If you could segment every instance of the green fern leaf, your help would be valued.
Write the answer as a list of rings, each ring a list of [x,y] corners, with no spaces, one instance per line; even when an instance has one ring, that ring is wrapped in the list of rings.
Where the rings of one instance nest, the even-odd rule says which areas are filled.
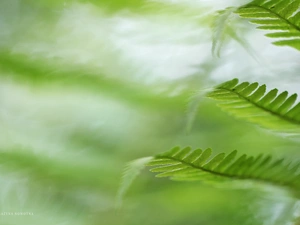
[[[205,182],[218,182],[238,180],[246,180],[264,182],[275,185],[282,186],[289,188],[296,193],[299,192],[300,184],[300,176],[299,163],[294,165],[288,164],[282,159],[276,161],[270,156],[266,156],[260,155],[256,158],[245,155],[236,158],[237,151],[234,151],[227,155],[222,153],[210,158],[211,152],[211,148],[204,151],[200,149],[192,151],[189,147],[181,149],[177,147],[165,153],[158,155],[151,160],[147,165],[154,167],[149,171],[157,173],[156,177],[169,177],[174,180],[188,181],[191,180],[199,180]]]
[[[280,40],[273,42],[275,45],[284,46],[289,46],[300,50],[300,10],[299,12],[300,4],[300,0],[255,0],[250,3],[243,6],[238,9],[237,12],[241,17],[250,19],[251,23],[257,24],[259,29],[269,30],[269,32],[266,36],[273,38],[280,38]]]
[[[239,84],[238,79],[234,79],[218,86],[211,92],[207,96],[220,102],[219,106],[226,111],[237,117],[242,118],[262,126],[273,130],[292,134],[296,134],[300,127],[300,103],[294,105],[297,98],[297,94],[293,94],[288,97],[288,92],[283,92],[279,94],[277,89],[274,89],[266,93],[266,85],[260,85],[257,83],[244,82]]]

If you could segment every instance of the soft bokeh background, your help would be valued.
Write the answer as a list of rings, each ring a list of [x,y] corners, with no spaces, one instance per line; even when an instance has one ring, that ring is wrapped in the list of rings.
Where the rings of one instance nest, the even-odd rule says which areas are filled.
[[[300,53],[291,48],[277,47],[251,24],[233,15],[227,25],[234,29],[238,38],[234,39],[228,35],[220,36],[216,35],[217,26],[213,28],[215,12],[230,6],[238,6],[249,1],[161,0],[65,0],[0,0],[0,163],[0,224],[7,225],[25,224],[64,225],[122,225],[184,225],[227,225],[260,225],[287,224],[295,214],[294,203],[284,191],[267,189],[223,189],[199,183],[182,183],[156,178],[144,170],[125,197],[122,209],[115,210],[115,197],[121,180],[123,167],[128,161],[162,152],[178,145],[204,148],[211,147],[215,153],[236,150],[247,154],[271,153],[276,157],[284,156],[290,159],[299,158],[299,141],[286,138],[233,118],[217,108],[214,102],[203,97],[204,91],[219,83],[236,77],[243,81],[256,81],[267,84],[268,88],[277,88],[300,94]],[[33,216],[2,215],[4,212],[32,212]],[[211,53],[213,39],[223,46]]]

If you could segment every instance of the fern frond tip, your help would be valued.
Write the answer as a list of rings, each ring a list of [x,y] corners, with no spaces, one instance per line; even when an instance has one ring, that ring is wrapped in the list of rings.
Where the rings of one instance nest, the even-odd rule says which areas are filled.
[[[278,94],[278,89],[273,89],[266,93],[266,85],[259,85],[257,82],[253,83],[246,82],[238,83],[238,79],[234,79],[219,85],[211,92],[207,94],[207,97],[217,100],[220,107],[234,116],[242,118],[258,124],[264,127],[283,132],[290,133],[296,133],[300,131],[300,103],[296,104],[295,103],[297,99],[297,94],[293,94],[289,96],[287,91]]]

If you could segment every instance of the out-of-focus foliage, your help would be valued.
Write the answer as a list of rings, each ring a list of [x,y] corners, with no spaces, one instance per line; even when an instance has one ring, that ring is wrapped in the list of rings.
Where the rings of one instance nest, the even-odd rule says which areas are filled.
[[[299,93],[299,53],[289,48],[276,49],[272,44],[244,20],[235,28],[235,22],[225,29],[220,26],[212,30],[216,12],[232,6],[238,7],[248,1],[179,1],[159,0],[123,1],[101,0],[97,1],[1,0],[0,5],[0,178],[0,223],[7,225],[30,224],[127,225],[154,224],[158,225],[205,224],[220,225],[249,224],[254,225],[283,223],[299,216],[297,202],[282,190],[264,189],[219,189],[203,183],[174,183],[167,180],[157,180],[145,171],[140,171],[143,176],[136,180],[123,199],[122,207],[115,209],[116,199],[124,165],[133,159],[156,154],[173,146],[211,147],[217,153],[237,149],[243,154],[271,153],[276,157],[294,158],[299,157],[299,142],[276,136],[245,123],[236,121],[220,111],[213,102],[203,98],[204,89],[240,75],[241,80],[255,80],[286,90]],[[212,38],[222,46],[221,59],[211,56]],[[126,181],[132,181],[136,173],[130,173]],[[141,169],[138,163],[127,171]],[[235,37],[239,44],[223,37]],[[124,196],[128,182],[118,197]]]

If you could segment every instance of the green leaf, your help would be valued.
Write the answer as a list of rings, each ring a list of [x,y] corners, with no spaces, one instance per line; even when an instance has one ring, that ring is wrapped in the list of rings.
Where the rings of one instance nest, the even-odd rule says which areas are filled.
[[[245,82],[238,85],[238,79],[234,79],[218,86],[211,92],[207,96],[218,101],[221,108],[235,116],[249,121],[273,130],[292,134],[296,134],[300,127],[300,104],[294,105],[297,98],[297,94],[294,94],[289,97],[287,91],[278,94],[278,90],[274,89],[266,93],[266,86],[262,85],[258,87],[258,83],[251,83]]]
[[[275,45],[282,46],[289,46],[294,48],[300,50],[300,10],[299,12],[300,4],[300,0],[255,0],[241,7],[236,11],[241,17],[250,19],[251,22],[260,25],[256,28],[261,29],[268,30],[268,34],[266,36],[273,38],[280,38],[280,40],[273,42]]]
[[[183,148],[174,155],[174,151],[172,150],[156,156],[146,165],[155,167],[149,170],[152,172],[156,172],[158,177],[170,177],[171,179],[183,181],[197,180],[205,182],[217,182],[239,180],[257,181],[264,182],[278,186],[283,186],[289,188],[296,193],[299,192],[300,184],[300,176],[299,163],[291,165],[283,160],[285,159],[273,160],[271,156],[266,156],[260,155],[255,158],[251,156],[243,155],[239,157],[236,157],[238,151],[234,151],[227,155],[224,153],[219,154],[209,159],[211,152],[211,148],[204,151],[199,149],[187,153],[187,148]],[[185,155],[185,157],[178,158],[176,155]],[[188,156],[193,155],[192,158]],[[158,165],[157,162],[161,162]]]

